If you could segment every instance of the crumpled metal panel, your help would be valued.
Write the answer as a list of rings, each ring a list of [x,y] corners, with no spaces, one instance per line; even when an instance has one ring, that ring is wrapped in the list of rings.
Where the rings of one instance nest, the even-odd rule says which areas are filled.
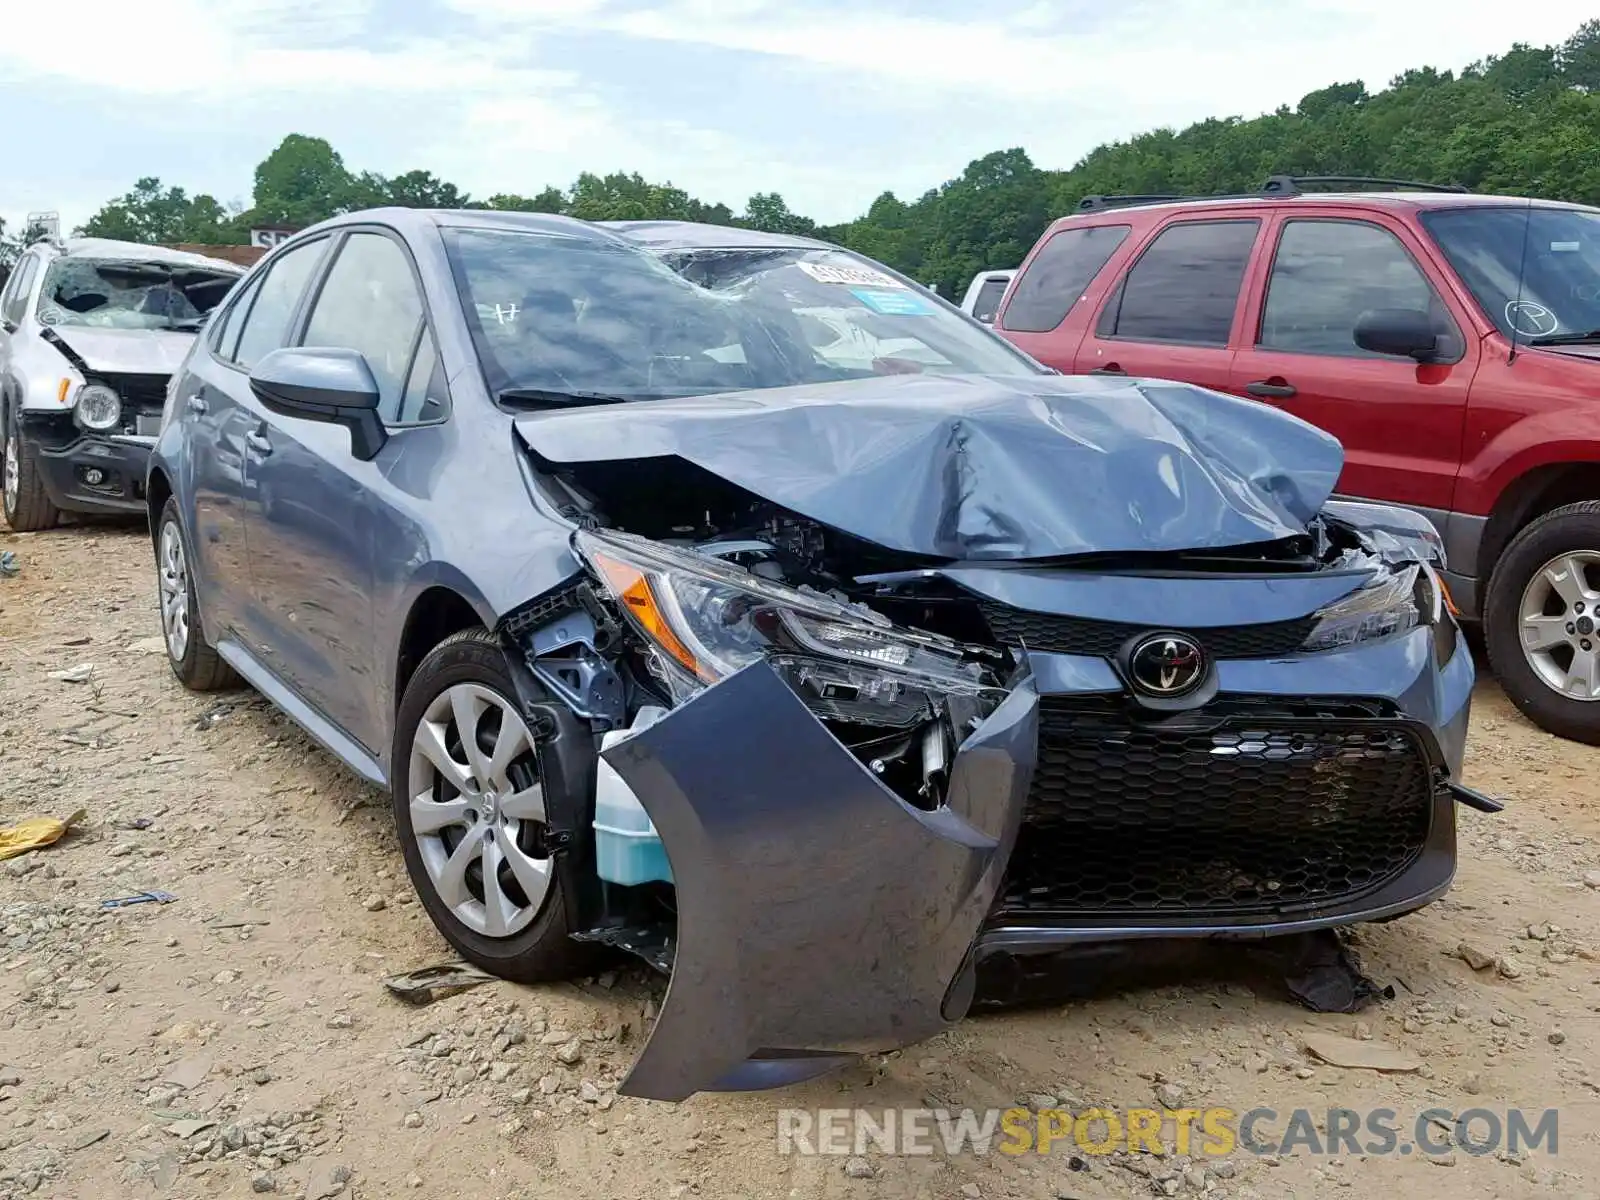
[[[1238,546],[1302,534],[1332,492],[1344,461],[1338,441],[1303,421],[1261,404],[1182,383],[1047,375],[1010,377],[917,375],[520,415],[519,434],[541,458],[557,464],[678,456],[769,501],[892,550],[957,560],[1034,559],[1091,552],[1170,551]]]
[[[912,808],[885,787],[826,730],[765,662],[757,662],[710,688],[660,720],[602,753],[640,799],[662,838],[677,885],[678,941],[670,987],[652,1036],[620,1090],[623,1094],[678,1101],[700,1090],[745,1090],[798,1082],[846,1063],[854,1053],[895,1048],[929,1037],[965,1013],[966,997],[945,1003],[996,892],[1013,846],[1037,755],[1038,696],[1026,680],[964,741],[953,761],[946,807],[930,812]]]

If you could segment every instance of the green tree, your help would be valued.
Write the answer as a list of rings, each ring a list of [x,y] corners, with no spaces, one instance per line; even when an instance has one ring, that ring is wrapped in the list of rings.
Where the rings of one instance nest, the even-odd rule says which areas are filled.
[[[289,134],[255,169],[254,205],[249,215],[251,224],[278,224],[301,228],[360,206],[372,194],[366,190],[374,184],[374,177],[354,178],[339,155],[325,139]]]
[[[471,199],[453,184],[438,178],[427,170],[413,170],[387,180],[381,193],[385,203],[404,207],[448,209],[468,208]]]
[[[103,206],[77,231],[84,235],[151,244],[201,243],[224,244],[240,240],[233,226],[233,215],[213,197],[208,195],[189,196],[182,187],[164,187],[157,177],[144,177],[127,193]]]
[[[781,195],[776,192],[754,194],[749,198],[739,223],[746,227],[767,232],[803,236],[815,234],[816,226],[814,221],[791,211]]]
[[[1600,93],[1600,17],[1586,22],[1557,51],[1557,63],[1566,82],[1589,93]]]
[[[566,212],[567,196],[558,188],[548,186],[534,196],[530,197],[509,193],[498,193],[489,197],[484,206],[494,210],[534,212],[557,214]]]

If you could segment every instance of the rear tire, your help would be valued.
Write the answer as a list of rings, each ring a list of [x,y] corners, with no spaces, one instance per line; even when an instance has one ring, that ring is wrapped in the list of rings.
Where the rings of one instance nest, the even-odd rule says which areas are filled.
[[[37,463],[37,450],[23,433],[19,414],[14,407],[6,413],[4,440],[0,447],[0,508],[10,528],[16,532],[35,532],[53,529],[60,521],[60,511],[50,499]]]
[[[1484,630],[1490,664],[1506,695],[1532,721],[1552,734],[1585,744],[1600,745],[1600,657],[1592,658],[1600,653],[1600,501],[1587,501],[1558,508],[1530,523],[1512,541],[1497,562],[1490,579],[1484,611]],[[1575,698],[1586,672],[1593,681],[1592,699]]]
[[[527,983],[569,979],[595,960],[594,948],[571,940],[564,896],[569,858],[544,848],[542,782],[537,746],[521,715],[515,687],[498,640],[481,628],[451,634],[424,657],[407,685],[398,711],[391,763],[392,805],[407,872],[422,904],[445,939],[470,962],[501,978]],[[463,721],[471,722],[474,746],[469,750],[462,734]],[[500,745],[509,736],[514,753]],[[493,888],[487,886],[491,864]]]
[[[206,641],[201,622],[188,545],[183,529],[176,500],[169,497],[160,514],[156,538],[156,558],[159,608],[169,664],[174,674],[187,689],[198,692],[208,692],[241,686],[239,677]]]

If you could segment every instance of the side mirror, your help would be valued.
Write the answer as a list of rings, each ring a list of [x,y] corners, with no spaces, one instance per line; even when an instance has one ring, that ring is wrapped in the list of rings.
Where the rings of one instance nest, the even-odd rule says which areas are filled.
[[[352,453],[364,461],[375,457],[388,437],[378,413],[379,388],[367,362],[358,351],[336,348],[281,348],[263,356],[249,375],[252,390],[265,407],[279,415],[346,426],[350,430]]]
[[[1357,321],[1353,333],[1355,344],[1362,349],[1375,353],[1412,358],[1421,363],[1434,362],[1439,356],[1439,331],[1432,317],[1425,312],[1406,309],[1374,309],[1363,313]]]

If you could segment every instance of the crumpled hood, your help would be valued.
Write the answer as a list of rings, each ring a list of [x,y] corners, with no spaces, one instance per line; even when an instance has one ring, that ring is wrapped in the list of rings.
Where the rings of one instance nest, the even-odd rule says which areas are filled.
[[[517,431],[537,456],[556,464],[605,462],[675,455],[776,504],[894,551],[959,560],[1036,559],[1093,552],[1170,551],[1238,546],[1301,534],[1332,492],[1344,461],[1339,442],[1305,422],[1263,405],[1183,383],[1065,376],[996,377],[919,375],[518,415]]]
[[[192,332],[148,329],[109,329],[57,325],[49,327],[50,333],[61,340],[92,369],[115,373],[172,374],[184,360],[196,335]]]

